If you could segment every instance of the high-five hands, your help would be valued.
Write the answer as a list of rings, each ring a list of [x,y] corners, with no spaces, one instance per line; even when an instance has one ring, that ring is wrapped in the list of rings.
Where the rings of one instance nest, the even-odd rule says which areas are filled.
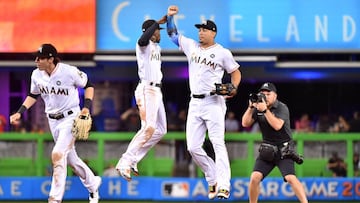
[[[168,7],[168,10],[167,15],[170,16],[176,15],[178,12],[178,7],[174,5],[172,5]]]

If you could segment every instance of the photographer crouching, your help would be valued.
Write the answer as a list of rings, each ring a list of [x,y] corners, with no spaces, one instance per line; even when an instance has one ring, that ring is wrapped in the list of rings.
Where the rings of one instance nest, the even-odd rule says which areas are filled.
[[[289,183],[301,203],[307,203],[308,201],[303,186],[295,175],[295,171],[294,162],[301,164],[303,160],[302,156],[298,155],[295,150],[291,132],[289,111],[287,105],[278,100],[277,99],[277,91],[275,86],[273,83],[265,82],[260,88],[258,93],[249,95],[249,105],[242,118],[242,125],[245,127],[250,127],[254,122],[258,122],[262,135],[263,141],[260,146],[259,151],[259,155],[256,160],[254,168],[250,178],[249,191],[249,203],[257,203],[260,192],[260,183],[277,165],[284,179],[284,181]]]

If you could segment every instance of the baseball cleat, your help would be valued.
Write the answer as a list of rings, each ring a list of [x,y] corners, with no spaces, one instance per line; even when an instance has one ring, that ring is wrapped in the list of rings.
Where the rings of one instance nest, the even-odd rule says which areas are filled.
[[[123,163],[121,159],[120,159],[115,168],[116,168],[116,169],[121,176],[128,181],[132,180],[131,179],[131,167]]]
[[[212,200],[217,196],[217,184],[216,184],[212,186],[209,186],[209,190],[208,197],[211,201]]]
[[[102,181],[101,177],[97,176],[95,177],[96,179],[97,184],[95,192],[89,194],[89,203],[98,203],[100,198],[99,193],[99,188],[102,182]]]
[[[120,166],[121,167],[116,167],[116,169],[120,174],[122,177],[128,181],[131,181],[131,169],[130,167]]]
[[[229,190],[225,189],[220,189],[217,195],[218,199],[228,199],[230,195]]]
[[[135,176],[139,176],[139,172],[136,164],[132,166],[131,167],[131,171]]]

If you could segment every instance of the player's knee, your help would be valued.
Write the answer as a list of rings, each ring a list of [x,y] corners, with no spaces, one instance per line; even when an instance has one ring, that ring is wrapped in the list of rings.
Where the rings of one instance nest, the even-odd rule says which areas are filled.
[[[152,126],[147,126],[145,129],[145,135],[148,140],[154,133],[155,131],[155,128]]]
[[[227,151],[226,150],[226,146],[224,140],[220,140],[217,142],[211,142],[212,145],[215,152]]]
[[[192,147],[188,147],[188,151],[192,156],[198,154],[202,153],[201,152],[201,149],[200,148],[195,146],[190,146]]]
[[[63,155],[63,153],[59,152],[52,152],[52,156],[51,156],[53,161],[58,161],[62,159]]]
[[[54,151],[54,153],[53,151],[51,156],[52,160],[52,163],[55,164],[59,162],[63,157],[63,153]]]

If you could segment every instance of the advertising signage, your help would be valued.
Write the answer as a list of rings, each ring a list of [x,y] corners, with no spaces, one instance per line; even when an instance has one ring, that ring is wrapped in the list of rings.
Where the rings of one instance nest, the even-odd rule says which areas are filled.
[[[126,201],[148,201],[158,202],[165,201],[178,202],[182,201],[191,202],[215,202],[208,199],[208,185],[204,179],[200,178],[152,177],[135,177],[129,182],[119,177],[103,177],[102,185],[99,190],[101,200]],[[344,202],[359,202],[360,196],[360,187],[359,178],[335,178],[310,177],[299,179],[304,187],[307,197],[309,201]],[[0,177],[0,201],[27,200],[25,201],[38,200],[47,200],[51,184],[51,177]],[[278,177],[274,178],[268,177],[261,182],[259,200],[275,202],[284,201],[292,201],[296,202],[297,198],[289,183],[283,181],[283,178]],[[67,177],[64,200],[88,200],[88,192],[78,177]],[[232,178],[230,198],[225,201],[232,202],[246,201],[250,198],[248,192],[249,178]]]
[[[31,52],[35,51],[42,43],[51,43],[55,45],[59,52],[71,53],[75,52],[84,53],[93,53],[95,50],[95,0],[83,0],[79,1],[67,0],[37,1],[31,0],[0,0],[0,5],[1,9],[0,16],[0,53],[8,53]]]
[[[137,39],[141,34],[141,24],[147,18],[159,19],[166,14],[168,5],[177,4],[180,12],[175,17],[176,24],[180,33],[197,40],[197,30],[193,25],[209,18],[217,23],[218,29],[216,40],[224,46],[233,50],[269,50],[280,51],[295,50],[346,51],[360,51],[360,1],[354,0],[348,0],[340,5],[338,0],[281,0],[277,1],[257,0],[230,0],[226,1],[210,0],[186,1],[159,0],[155,1],[143,1],[137,0],[119,1],[113,0],[103,1],[97,0],[97,42],[96,47],[97,51],[133,50]],[[169,41],[166,30],[162,30],[161,47],[166,50],[177,50],[176,46]]]

